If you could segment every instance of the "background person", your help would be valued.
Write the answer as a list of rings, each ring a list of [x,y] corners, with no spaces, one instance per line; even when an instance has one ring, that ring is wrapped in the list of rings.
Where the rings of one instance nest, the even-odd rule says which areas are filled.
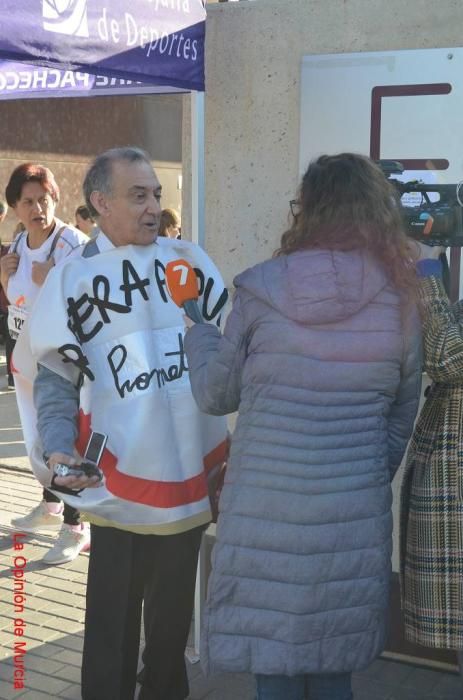
[[[367,666],[383,649],[386,631],[392,546],[391,484],[411,433],[418,404],[421,379],[419,324],[414,303],[406,301],[414,292],[414,271],[394,192],[378,167],[367,158],[351,154],[319,157],[304,174],[291,228],[284,234],[275,257],[240,274],[235,280],[236,292],[223,337],[211,324],[197,324],[187,332],[185,343],[193,393],[201,409],[217,415],[239,410],[221,501],[200,656],[207,672],[250,672],[256,675],[258,700],[350,700],[351,672]]]
[[[177,239],[181,239],[181,224],[180,217],[177,211],[170,208],[162,209],[160,224],[159,236]]]
[[[50,270],[74,252],[86,238],[82,233],[64,223],[55,216],[55,209],[59,199],[59,190],[53,174],[49,169],[34,163],[26,163],[17,167],[12,173],[6,188],[6,199],[21,224],[21,229],[14,239],[8,254],[1,259],[1,282],[9,301],[8,314],[9,333],[13,340],[17,339],[27,316],[33,307],[39,292]],[[44,556],[43,561],[50,564],[64,563],[73,559],[89,546],[89,529],[80,523],[77,509],[62,504],[59,498],[44,488],[42,501],[25,516],[12,519],[11,524],[23,532],[34,532],[42,530],[61,531],[54,545]],[[33,401],[31,381],[21,374],[15,373],[16,396],[26,448],[29,456],[37,435],[36,416]]]
[[[463,676],[463,479],[462,475],[463,461],[462,451],[463,429],[462,415],[463,405],[463,301],[451,305],[442,282],[442,263],[438,260],[443,248],[417,244],[421,257],[418,263],[420,304],[423,326],[424,368],[433,383],[426,393],[426,400],[415,427],[408,451],[401,496],[401,576],[405,634],[408,640],[426,647],[454,650],[458,655],[460,672]]]
[[[7,215],[8,210],[8,206],[6,201],[2,200],[0,200],[0,225],[3,223]]]
[[[96,234],[96,226],[94,221],[87,206],[85,205],[80,205],[75,212],[75,224],[76,228],[86,234],[90,238],[94,238]]]

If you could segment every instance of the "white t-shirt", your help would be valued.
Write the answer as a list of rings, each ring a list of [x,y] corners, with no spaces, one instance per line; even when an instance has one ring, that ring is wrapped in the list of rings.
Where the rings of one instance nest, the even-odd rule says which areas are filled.
[[[45,262],[52,256],[56,265],[63,260],[77,252],[88,239],[83,233],[71,226],[64,224],[60,219],[55,219],[55,227],[47,238],[39,248],[31,249],[28,245],[28,234],[26,230],[18,233],[8,251],[18,253],[20,259],[16,272],[9,277],[6,293],[9,301],[8,314],[8,326],[10,335],[16,340],[24,324],[26,317],[35,302],[41,287],[32,281],[32,270],[33,262]],[[56,234],[60,232],[57,240]]]
[[[73,226],[67,225],[58,219],[55,219],[56,224],[52,232],[40,247],[35,249],[30,249],[27,242],[28,234],[26,230],[18,233],[10,247],[9,252],[16,252],[20,258],[16,272],[9,277],[6,293],[10,304],[20,306],[26,311],[30,311],[39,292],[41,287],[32,281],[32,262],[45,262],[49,259],[50,253],[56,233],[62,229],[61,233],[56,243],[53,253],[53,257],[56,264],[73,254],[79,246],[88,241],[87,236]]]
[[[82,245],[89,240],[84,234],[72,226],[66,225],[61,220],[55,219],[55,226],[52,232],[40,247],[36,249],[30,249],[27,243],[28,232],[24,231],[18,233],[10,247],[9,252],[16,252],[20,258],[17,270],[9,279],[6,292],[10,303],[8,310],[8,324],[10,335],[17,340],[27,316],[34,304],[41,288],[32,281],[32,265],[33,261],[46,262],[49,257],[57,232],[61,231],[60,235],[56,242],[52,255],[56,265],[71,256],[81,254]],[[16,396],[26,448],[29,452],[32,448],[37,435],[36,423],[37,419],[33,405],[32,388],[32,382],[14,369]],[[13,367],[16,360],[13,352]]]

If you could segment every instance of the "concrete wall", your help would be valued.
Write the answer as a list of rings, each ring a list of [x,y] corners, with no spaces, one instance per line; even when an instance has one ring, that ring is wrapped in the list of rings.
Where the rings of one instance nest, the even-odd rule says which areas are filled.
[[[223,272],[229,284],[236,272],[270,255],[276,247],[287,223],[288,200],[293,198],[298,183],[300,62],[303,55],[308,54],[462,46],[463,4],[457,0],[291,0],[256,0],[252,2],[216,3],[208,5],[206,60],[206,246]],[[188,177],[184,176],[184,220],[188,210]],[[186,122],[184,132],[185,144],[188,150],[189,126]]]
[[[64,220],[73,222],[75,208],[82,203],[81,184],[89,163],[96,154],[114,146],[135,145],[146,149],[152,158],[163,187],[163,205],[181,209],[181,192],[177,189],[178,177],[181,173],[182,147],[182,95],[154,95],[150,96],[131,96],[13,101],[0,103],[0,199],[4,196],[5,187],[13,168],[25,161],[41,162],[52,170],[61,189],[61,199],[56,214]],[[0,236],[5,241],[9,239],[17,221],[12,211],[0,229]]]

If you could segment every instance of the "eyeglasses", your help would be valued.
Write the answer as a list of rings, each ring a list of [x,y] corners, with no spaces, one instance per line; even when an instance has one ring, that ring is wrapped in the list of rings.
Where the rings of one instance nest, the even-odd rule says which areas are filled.
[[[289,202],[291,214],[292,214],[294,218],[296,218],[300,215],[301,211],[301,204],[299,200],[294,199]]]

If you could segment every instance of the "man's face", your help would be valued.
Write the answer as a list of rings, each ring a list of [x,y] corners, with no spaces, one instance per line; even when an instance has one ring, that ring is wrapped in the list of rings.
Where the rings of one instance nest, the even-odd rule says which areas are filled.
[[[161,212],[161,186],[151,166],[145,161],[128,162],[124,160],[112,162],[111,181],[111,194],[93,193],[92,202],[100,214],[98,224],[115,246],[121,246],[130,244],[139,245],[149,245],[156,240],[159,228]]]

